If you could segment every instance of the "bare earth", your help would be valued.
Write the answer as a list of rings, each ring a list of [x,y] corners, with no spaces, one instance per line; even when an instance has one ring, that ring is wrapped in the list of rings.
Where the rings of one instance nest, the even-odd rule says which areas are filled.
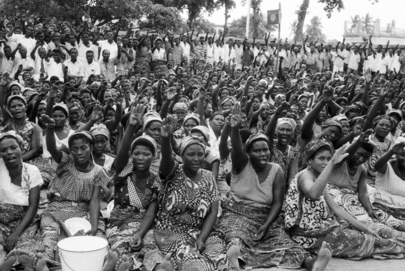
[[[355,261],[333,258],[326,269],[326,271],[380,271],[385,270],[390,271],[405,270],[405,259],[393,260],[378,260],[368,259],[359,261]],[[291,269],[272,268],[270,269],[254,269],[254,271],[291,271]]]

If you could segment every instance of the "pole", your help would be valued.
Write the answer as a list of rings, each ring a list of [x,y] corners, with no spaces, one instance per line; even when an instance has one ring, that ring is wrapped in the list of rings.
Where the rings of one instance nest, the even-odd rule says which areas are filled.
[[[279,69],[278,65],[279,67],[279,56],[280,42],[280,38],[281,22],[281,4],[279,1],[279,17],[278,34],[277,50],[276,65],[275,70],[276,68],[275,74],[277,75],[276,78],[278,75]]]
[[[246,33],[245,37],[247,37],[249,39],[250,22],[250,16],[251,10],[250,12],[251,6],[251,1],[253,0],[248,0],[247,5],[247,13],[246,28]]]

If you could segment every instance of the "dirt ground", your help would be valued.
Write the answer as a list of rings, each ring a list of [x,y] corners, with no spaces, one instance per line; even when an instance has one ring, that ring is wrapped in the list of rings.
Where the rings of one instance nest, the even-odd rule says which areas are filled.
[[[393,260],[378,260],[368,259],[359,261],[355,261],[333,258],[327,267],[326,271],[381,271],[385,270],[390,271],[405,270],[405,259]],[[254,269],[254,271],[291,271],[291,269],[270,268],[272,269]]]

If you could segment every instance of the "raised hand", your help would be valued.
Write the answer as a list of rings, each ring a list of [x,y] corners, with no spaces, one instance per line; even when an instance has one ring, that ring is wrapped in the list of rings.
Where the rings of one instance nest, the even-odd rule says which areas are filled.
[[[167,99],[170,100],[171,100],[175,97],[177,93],[176,94],[176,89],[173,87],[172,87],[168,89],[167,94]]]
[[[344,160],[344,159],[350,154],[346,153],[347,145],[345,145],[343,146],[337,150],[336,151],[331,160],[333,164],[334,165],[338,164]]]
[[[45,114],[44,113],[41,117],[41,121],[43,125],[44,124],[47,128],[50,127],[54,127],[55,125],[55,121],[47,115]]]
[[[323,96],[323,101],[327,103],[332,101],[333,99],[333,95],[334,93],[333,88],[329,87],[327,87],[323,92],[322,98]]]
[[[362,142],[368,142],[369,136],[374,132],[373,129],[369,129],[367,130],[361,134],[359,140]]]
[[[242,121],[241,112],[241,107],[239,102],[237,102],[232,109],[231,114],[231,126],[232,128],[236,128],[240,127]]]
[[[58,91],[58,90],[57,86],[53,86],[49,94],[51,99],[52,97],[53,99],[57,97]]]
[[[176,128],[177,124],[177,116],[175,115],[170,115],[170,114],[163,120],[161,128],[161,133],[162,137],[167,137],[165,138],[172,136]]]
[[[371,83],[372,79],[371,70],[369,69],[368,68],[365,74],[365,79],[367,83]]]
[[[91,120],[95,122],[97,122],[101,117],[102,119],[102,110],[101,105],[97,103],[93,108],[93,110],[91,114],[90,119]]]
[[[289,109],[290,108],[290,104],[288,102],[284,102],[275,110],[279,113],[283,113],[282,112]]]
[[[395,144],[392,149],[392,151],[394,154],[398,154],[401,151],[405,149],[405,142],[401,142],[396,144]]]
[[[132,107],[130,117],[129,115],[129,120],[128,120],[130,125],[137,125],[141,123],[144,115],[146,106],[137,104],[139,105],[134,106],[136,107]]]

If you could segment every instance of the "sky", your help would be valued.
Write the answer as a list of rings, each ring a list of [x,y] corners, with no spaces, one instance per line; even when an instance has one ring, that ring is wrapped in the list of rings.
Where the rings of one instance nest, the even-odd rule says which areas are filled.
[[[305,21],[305,25],[308,24],[311,18],[317,15],[321,18],[324,33],[328,40],[336,39],[341,41],[344,30],[344,22],[349,20],[356,15],[363,17],[368,13],[375,19],[379,17],[381,24],[383,30],[392,20],[396,20],[396,28],[400,28],[405,29],[405,18],[404,14],[405,0],[380,0],[376,3],[372,4],[370,0],[344,0],[345,8],[339,12],[333,11],[331,19],[327,18],[326,13],[323,9],[324,5],[316,0],[310,0],[308,11]],[[281,27],[281,38],[284,39],[288,37],[289,39],[293,38],[291,31],[291,26],[297,16],[295,12],[301,4],[303,0],[281,0],[277,1],[269,0],[263,0],[261,6],[263,14],[267,14],[267,10],[278,9],[279,3],[281,3],[282,14]],[[240,0],[235,0],[236,4],[236,8],[230,11],[230,22],[247,14],[247,7],[242,5]],[[204,17],[215,24],[224,25],[224,8],[215,11],[212,15],[204,14]],[[277,36],[277,32],[271,34]]]

